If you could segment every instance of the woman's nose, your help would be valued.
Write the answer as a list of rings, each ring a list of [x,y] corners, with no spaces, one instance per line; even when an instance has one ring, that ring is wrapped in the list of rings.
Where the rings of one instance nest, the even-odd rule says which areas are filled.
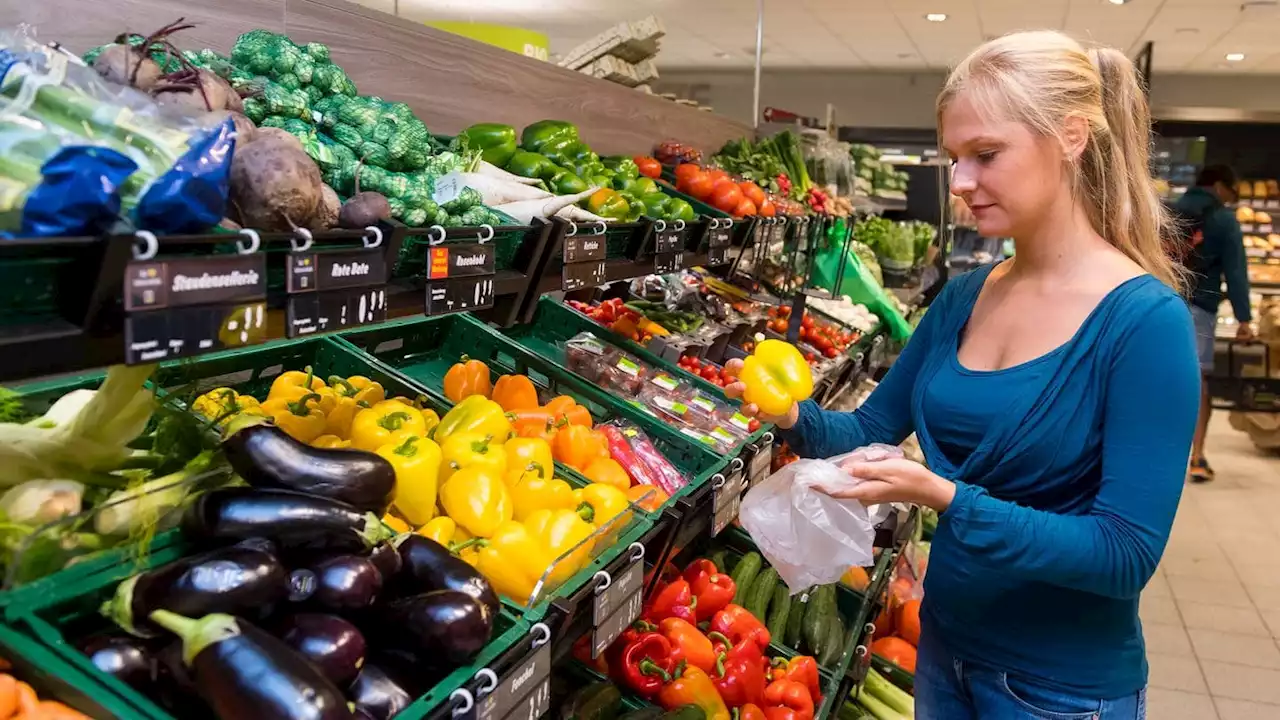
[[[952,174],[950,185],[950,190],[953,195],[961,196],[973,192],[976,188],[976,176],[967,165],[964,161],[959,161],[953,165],[951,172]]]

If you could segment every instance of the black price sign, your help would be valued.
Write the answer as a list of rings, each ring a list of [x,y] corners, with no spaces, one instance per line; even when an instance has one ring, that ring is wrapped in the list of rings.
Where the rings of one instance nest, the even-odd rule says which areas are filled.
[[[676,252],[682,249],[683,245],[683,241],[684,231],[672,228],[659,231],[655,231],[654,242],[654,253],[659,254]]]
[[[543,644],[526,659],[514,667],[501,678],[494,690],[477,701],[476,720],[536,720],[548,712],[551,705],[550,680],[552,659],[551,644],[547,642]]]
[[[747,476],[749,479],[749,484],[753,487],[768,476],[771,468],[772,454],[772,442],[767,443],[762,442],[757,448],[752,458],[748,469]]]
[[[430,280],[487,275],[496,273],[495,266],[494,245],[485,243],[458,243],[460,244],[440,245],[429,248],[427,273]]]
[[[643,603],[643,594],[639,588],[627,598],[625,603],[614,614],[592,630],[592,659],[597,658],[639,617]]]
[[[605,622],[611,615],[628,602],[633,594],[643,589],[643,567],[641,561],[631,561],[624,570],[617,575],[612,577],[612,581],[609,587],[595,596],[593,602],[593,625],[598,626]]]
[[[380,248],[325,252],[290,252],[286,266],[286,288],[290,294],[384,285],[387,280],[387,264],[384,254]]]
[[[708,252],[708,266],[716,266],[729,264],[730,260],[728,254],[728,248],[724,247],[711,247]]]
[[[707,240],[709,248],[721,248],[728,247],[731,243],[731,233],[732,221],[725,219],[711,219],[709,222],[713,223],[713,227],[710,227],[707,232]]]
[[[655,254],[654,259],[654,274],[666,274],[678,272],[683,269],[683,251]]]
[[[606,275],[606,263],[603,259],[599,261],[563,265],[562,280],[562,289],[567,292],[584,288],[598,286],[605,283]]]
[[[717,488],[713,488],[713,513],[712,536],[717,536],[732,523],[737,516],[740,506],[743,487],[743,476],[739,473],[735,473]]]
[[[260,301],[235,305],[211,305],[180,307],[132,313],[125,317],[125,364],[150,363],[262,343],[266,340],[266,302]]]
[[[486,276],[453,278],[445,280],[428,281],[426,285],[426,300],[425,315],[432,316],[489,308],[494,305],[495,293],[494,279],[492,275]]]
[[[362,289],[340,290],[291,296],[288,301],[286,315],[287,319],[286,336],[292,338],[317,333],[330,332],[354,326],[384,322],[387,317],[386,287],[372,287]]]
[[[266,285],[265,254],[244,254],[138,261],[129,262],[125,272],[125,310],[130,312],[197,305],[250,302],[265,299]]]
[[[605,239],[603,235],[577,235],[566,237],[563,242],[563,262],[567,264],[594,261],[601,261],[605,259],[607,250]]]

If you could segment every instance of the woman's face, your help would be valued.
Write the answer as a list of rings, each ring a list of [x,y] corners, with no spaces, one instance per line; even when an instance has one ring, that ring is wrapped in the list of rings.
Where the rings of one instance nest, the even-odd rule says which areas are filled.
[[[992,117],[979,111],[962,93],[953,100],[942,113],[940,129],[944,147],[952,162],[951,192],[962,199],[973,213],[980,234],[987,237],[1027,237],[1050,215],[1052,206],[1064,194],[1064,160],[1062,146],[1055,140],[1038,135],[1021,123]]]

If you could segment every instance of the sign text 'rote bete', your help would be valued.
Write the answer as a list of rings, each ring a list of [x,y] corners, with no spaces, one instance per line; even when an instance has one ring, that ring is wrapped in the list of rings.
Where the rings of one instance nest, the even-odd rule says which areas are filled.
[[[296,252],[290,254],[286,266],[286,282],[287,290],[290,294],[385,285],[387,281],[387,265],[384,252],[379,248],[320,252]]]

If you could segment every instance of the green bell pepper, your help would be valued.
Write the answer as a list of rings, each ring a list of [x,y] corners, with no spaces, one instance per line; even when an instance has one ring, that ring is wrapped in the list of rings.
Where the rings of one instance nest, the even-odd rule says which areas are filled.
[[[644,202],[639,199],[632,196],[628,196],[624,195],[628,203],[628,211],[626,219],[627,222],[636,222],[648,212],[647,208]]]
[[[679,198],[670,198],[665,209],[667,214],[666,219],[671,221],[682,220],[689,223],[695,219],[696,214],[691,204],[684,200]]]
[[[542,120],[534,123],[526,127],[521,134],[521,145],[525,150],[533,152],[544,152],[544,146],[566,139],[575,142],[578,138],[578,129],[572,124],[564,121],[552,120]]]
[[[498,167],[504,167],[511,159],[518,149],[515,130],[512,126],[493,123],[483,123],[469,126],[459,134],[466,139],[471,148],[480,149],[484,160]]]
[[[522,150],[517,150],[504,167],[507,171],[519,176],[529,178],[541,178],[550,169],[558,169],[549,159],[540,154]]]
[[[638,196],[644,193],[635,191],[636,182],[635,178],[631,178],[624,175],[618,174],[613,177],[612,182],[613,189],[621,193]]]
[[[586,144],[577,139],[575,142],[564,148],[561,152],[566,159],[576,163],[590,163],[594,164],[600,162],[599,156]]]
[[[659,187],[653,179],[641,176],[635,179],[631,192],[636,195],[641,197],[651,194],[661,192]]]
[[[655,217],[664,218],[668,212],[668,208],[673,199],[661,192],[654,192],[647,194],[641,195],[639,199],[644,203],[651,217]]]
[[[601,159],[605,166],[619,175],[623,175],[632,178],[640,177],[639,169],[635,162],[631,158],[620,156],[612,156]]]
[[[549,186],[550,191],[558,195],[571,195],[586,191],[589,186],[577,175],[566,169],[561,169],[547,181]]]
[[[617,220],[625,220],[631,210],[630,204],[626,198],[612,189],[602,188],[588,198],[585,204],[587,210],[602,217]]]

